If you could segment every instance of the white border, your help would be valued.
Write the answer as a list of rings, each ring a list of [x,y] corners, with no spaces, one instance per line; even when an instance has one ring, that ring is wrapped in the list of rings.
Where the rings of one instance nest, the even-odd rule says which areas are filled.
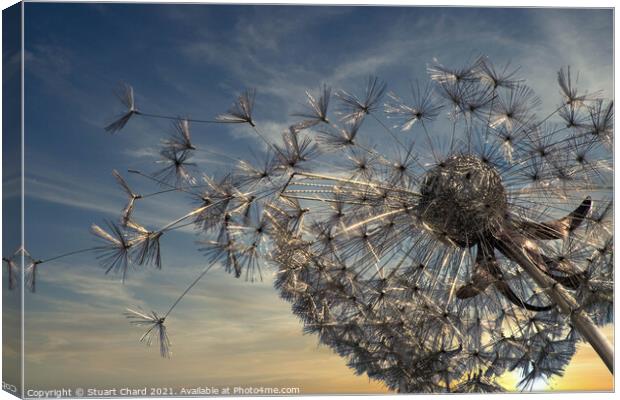
[[[615,26],[615,3],[611,0],[596,0],[582,1],[573,0],[509,1],[502,2],[486,0],[469,1],[459,0],[453,0],[449,2],[428,0],[422,1],[400,1],[376,2],[348,0],[331,1],[327,0],[303,1],[298,0],[278,1],[245,0],[240,2],[226,1],[150,1],[146,0],[124,1],[93,1],[89,0],[81,1],[67,0],[62,3],[143,3],[208,4],[262,4],[285,5],[359,5],[382,6],[432,6],[455,7],[509,7],[522,8],[527,7],[542,8],[546,7],[565,8],[613,8],[614,22],[614,94],[618,92],[618,84],[615,80],[618,65],[616,61],[615,44],[618,38]],[[559,395],[564,399],[582,399],[586,396],[590,399],[606,399],[620,397],[617,393],[582,393],[553,392],[549,393],[510,393],[500,395],[502,399],[508,399],[521,398],[525,396],[537,398],[555,398]],[[21,78],[22,101],[21,108],[22,152],[21,158],[22,166],[22,204],[21,216],[23,228],[25,211],[24,206],[24,107],[24,71],[22,67]],[[348,398],[379,399],[396,396],[403,397],[431,396],[441,399],[455,397],[466,399],[478,399],[486,395],[442,395],[438,394],[428,395],[415,394],[417,395],[381,395],[347,396]],[[22,66],[24,65],[24,5],[22,2],[22,55]],[[316,395],[304,396],[319,400],[329,400],[336,396]],[[10,0],[0,0],[1,9],[7,8],[17,2]],[[16,398],[6,392],[0,391],[0,400]],[[620,178],[614,173],[614,188],[620,187]],[[22,354],[24,354],[24,321],[22,317]],[[22,372],[22,389],[24,384],[24,365],[22,356],[21,368]],[[615,310],[615,321],[619,320],[620,313],[616,305]],[[615,141],[614,146],[614,157],[620,145]],[[24,292],[22,291],[21,307],[24,312]],[[617,353],[615,359],[615,365],[620,365]],[[615,375],[613,384],[617,388],[618,381]],[[618,215],[617,204],[614,204],[614,213]],[[244,397],[244,399],[263,399],[259,397]],[[46,2],[48,1],[32,0],[28,2]],[[24,241],[24,230],[22,229],[22,244]],[[0,22],[0,43],[1,41],[1,20]],[[0,198],[2,193],[2,189],[0,184]],[[614,227],[618,226],[614,218]],[[0,230],[0,241],[2,235]],[[225,397],[232,399],[236,397]]]

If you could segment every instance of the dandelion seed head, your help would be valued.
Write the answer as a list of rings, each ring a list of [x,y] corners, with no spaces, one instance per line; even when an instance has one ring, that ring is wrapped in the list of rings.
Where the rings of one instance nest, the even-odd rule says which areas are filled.
[[[464,246],[471,246],[477,243],[483,235],[505,216],[507,207],[506,193],[498,173],[495,169],[474,157],[465,155],[451,157],[429,171],[425,176],[420,190],[421,196],[418,207],[421,220],[435,232],[439,234],[445,234],[453,241]]]
[[[585,328],[591,330],[613,319],[613,226],[610,196],[612,161],[608,151],[613,134],[613,104],[576,91],[568,71],[558,74],[562,106],[546,117],[538,118],[540,100],[511,67],[495,67],[486,57],[455,68],[436,63],[429,67],[429,84],[412,87],[413,101],[405,101],[396,89],[380,107],[388,85],[372,76],[361,90],[335,90],[337,119],[327,114],[332,90],[324,85],[318,96],[306,93],[306,108],[277,141],[263,135],[253,116],[254,92],[243,93],[219,122],[244,123],[268,145],[269,152],[259,166],[240,161],[232,174],[204,179],[197,206],[185,217],[196,225],[208,264],[220,266],[235,276],[250,281],[262,280],[268,266],[275,267],[275,286],[310,333],[345,358],[349,367],[400,391],[481,392],[501,390],[497,378],[507,371],[520,370],[524,389],[536,381],[562,374]],[[104,242],[108,265],[122,266],[127,259],[141,265],[159,259],[158,234],[129,221],[124,231],[93,229]],[[194,183],[188,132],[178,131],[178,146],[167,145],[157,179],[183,192],[182,183]],[[139,319],[152,331],[158,332],[161,343],[168,343],[162,317],[141,312]],[[410,134],[395,132],[382,120],[395,119],[395,127]],[[439,125],[452,127],[450,138]],[[134,193],[119,181],[131,198]]]

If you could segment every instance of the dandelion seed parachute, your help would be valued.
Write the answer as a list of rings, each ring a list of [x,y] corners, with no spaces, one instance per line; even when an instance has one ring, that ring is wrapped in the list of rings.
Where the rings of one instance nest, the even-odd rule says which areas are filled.
[[[439,115],[443,105],[436,103],[433,94],[433,87],[428,83],[423,90],[416,80],[416,86],[411,85],[411,89],[413,101],[410,105],[406,103],[398,97],[395,93],[389,92],[388,95],[391,101],[385,104],[385,113],[388,118],[394,118],[399,120],[400,124],[396,126],[403,131],[407,131],[411,129],[416,122],[424,123],[434,121]]]
[[[36,292],[36,279],[39,262],[35,261],[30,261],[27,265],[25,269],[26,277],[26,281],[25,279],[26,286],[32,293]]]
[[[115,120],[105,127],[106,131],[112,134],[114,134],[122,130],[132,117],[140,113],[136,107],[134,97],[134,91],[132,86],[124,84],[118,89],[117,96],[122,103],[125,107],[126,111]]]
[[[130,321],[130,323],[139,327],[143,327],[147,329],[140,339],[140,342],[142,342],[149,346],[154,343],[159,345],[159,349],[161,357],[166,358],[170,358],[170,344],[165,323],[166,317],[159,316],[155,311],[147,312],[137,307],[132,308],[128,308],[125,315]]]
[[[126,227],[130,220],[134,209],[136,200],[143,198],[141,195],[134,193],[122,176],[114,169],[112,173],[116,180],[119,185],[128,197],[128,202],[121,214],[121,225]]]
[[[275,145],[276,152],[278,153],[280,164],[286,168],[294,170],[300,167],[305,162],[312,160],[317,155],[317,148],[309,136],[302,136],[294,126],[291,126],[288,131],[283,133],[282,138],[283,146]]]
[[[172,126],[173,130],[173,134],[168,139],[163,142],[168,147],[174,150],[187,151],[196,149],[192,142],[191,138],[190,127],[190,123],[189,119],[180,118],[174,121]]]
[[[308,91],[306,93],[307,100],[306,111],[293,114],[293,116],[305,118],[294,126],[300,130],[314,126],[321,123],[329,123],[327,116],[328,112],[328,108],[331,96],[331,88],[324,84],[321,89],[320,97],[316,98]]]
[[[130,240],[131,252],[130,256],[136,264],[141,265],[150,264],[154,265],[157,269],[161,269],[162,263],[160,249],[160,239],[163,234],[163,231],[151,231],[132,220],[127,221],[127,227],[133,234]]]
[[[366,115],[378,110],[380,106],[380,102],[387,88],[387,84],[375,76],[369,76],[363,96],[359,97],[343,90],[338,91],[336,95],[341,101],[341,107],[339,113],[341,116],[341,120],[345,122],[351,122]]]
[[[3,256],[2,261],[7,265],[7,273],[8,277],[7,284],[7,289],[12,290],[17,286],[17,274],[19,273],[19,269],[14,260],[10,258],[4,258]]]
[[[247,123],[253,127],[255,126],[252,116],[256,92],[254,89],[248,89],[238,97],[229,110],[225,113],[221,114],[216,117],[216,121],[223,123]]]
[[[492,61],[485,57],[484,56],[478,64],[478,73],[482,81],[487,83],[490,86],[496,89],[502,87],[507,88],[511,88],[516,84],[517,84],[523,81],[515,77],[520,67],[511,68],[509,62],[502,67],[497,67]]]
[[[185,184],[195,185],[196,181],[193,174],[196,164],[189,161],[193,154],[188,150],[181,150],[174,148],[164,148],[160,153],[161,159],[157,162],[164,166],[156,171],[153,175],[156,179],[160,180],[167,185],[176,187],[180,187]]]
[[[28,254],[23,247],[19,247],[10,257],[2,257],[2,261],[6,264],[7,274],[7,289],[12,290],[16,288],[19,283],[19,278],[21,270],[20,267],[22,256],[22,254],[26,260],[28,258]]]
[[[23,259],[24,280],[25,286],[31,293],[36,293],[37,274],[38,266],[44,262],[43,260],[35,259],[31,255],[23,246],[14,253],[13,260],[16,266],[20,265]]]
[[[120,272],[122,277],[122,281],[125,281],[130,263],[129,254],[132,244],[130,240],[119,226],[113,222],[107,221],[106,223],[111,233],[109,233],[94,223],[91,227],[91,233],[103,243],[96,250],[99,254],[98,258],[105,269],[105,273],[114,272]]]

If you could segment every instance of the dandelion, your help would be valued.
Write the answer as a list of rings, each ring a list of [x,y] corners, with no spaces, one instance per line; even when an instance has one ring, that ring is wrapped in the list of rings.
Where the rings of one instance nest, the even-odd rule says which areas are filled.
[[[357,370],[378,377],[394,389],[412,388],[413,377],[403,386],[403,376],[414,376],[418,370],[395,374],[385,370],[385,353],[433,340],[427,332],[442,332],[444,339],[464,346],[448,360],[423,356],[436,390],[480,391],[501,389],[493,379],[507,369],[522,368],[524,389],[534,380],[561,374],[571,357],[574,342],[559,343],[575,327],[591,337],[603,315],[609,315],[605,295],[593,300],[600,308],[577,313],[574,304],[588,304],[576,290],[587,282],[587,265],[595,265],[574,252],[564,254],[571,263],[550,260],[555,241],[566,244],[581,241],[583,248],[595,249],[598,239],[585,239],[584,233],[592,229],[593,194],[606,188],[610,177],[601,169],[577,179],[588,153],[606,161],[600,138],[584,137],[584,126],[549,126],[550,134],[540,128],[550,117],[537,122],[534,111],[540,102],[531,90],[515,79],[481,78],[479,62],[474,65],[455,69],[436,66],[430,69],[431,78],[463,118],[464,139],[451,145],[446,156],[432,152],[419,155],[422,161],[407,163],[410,179],[394,179],[394,166],[402,170],[404,162],[385,162],[395,155],[370,153],[354,143],[331,148],[353,162],[349,179],[332,174],[298,173],[283,193],[301,200],[299,187],[305,187],[303,201],[315,228],[294,232],[281,223],[274,229],[278,251],[283,255],[296,252],[298,243],[285,237],[301,237],[307,245],[304,269],[290,269],[284,256],[276,259],[282,274],[281,288],[295,311],[325,343],[343,353],[353,346],[337,333],[325,334],[323,317],[311,305],[330,300],[330,319],[358,324],[360,328],[354,342],[366,350],[364,357],[348,356]],[[337,282],[335,271],[352,270],[362,283],[354,294],[344,288],[330,285],[331,294],[324,289],[328,282]],[[378,326],[386,321],[399,321],[399,333],[392,333],[392,341],[378,347],[378,332],[365,326]],[[507,353],[505,341],[489,341],[484,339],[497,330],[521,345]],[[595,336],[591,343],[610,367],[612,350]],[[474,133],[482,131],[491,134],[488,144],[477,145]],[[410,355],[405,351],[392,356],[403,365],[410,363]],[[425,266],[408,278],[405,266],[413,264]],[[387,109],[394,115],[413,111],[397,105]],[[332,129],[320,139],[335,142]],[[418,121],[414,115],[403,121],[405,127]],[[592,281],[595,294],[606,290]],[[450,382],[461,379],[463,384],[453,387]],[[337,219],[327,211],[337,208]],[[600,282],[610,282],[612,278],[607,274]],[[371,159],[390,169],[372,165]],[[582,191],[591,193],[576,201]],[[506,161],[496,154],[506,153]]]
[[[614,351],[598,329],[613,320],[613,226],[611,194],[612,161],[608,147],[613,137],[613,104],[576,90],[568,69],[557,74],[563,106],[539,119],[540,100],[510,66],[497,67],[483,56],[456,69],[435,62],[428,68],[429,84],[412,86],[413,101],[405,102],[396,92],[389,92],[384,112],[402,132],[421,127],[427,140],[418,141],[416,135],[395,135],[378,113],[387,85],[377,77],[370,77],[360,96],[337,90],[339,121],[327,118],[331,91],[325,84],[317,97],[306,92],[307,107],[277,143],[268,142],[255,125],[252,115],[254,91],[243,93],[228,112],[217,117],[219,122],[248,123],[268,145],[268,150],[257,166],[241,160],[234,173],[204,178],[190,194],[198,200],[189,213],[156,232],[128,220],[127,233],[111,226],[112,234],[92,228],[102,240],[108,269],[125,270],[127,262],[160,264],[159,238],[161,233],[194,223],[207,264],[163,316],[138,311],[131,314],[149,328],[143,340],[154,335],[167,344],[163,321],[215,264],[239,278],[251,281],[262,279],[267,265],[276,269],[275,286],[308,331],[346,360],[349,367],[384,383],[390,389],[403,392],[489,392],[502,390],[499,377],[508,370],[522,373],[521,389],[531,389],[533,382],[562,375],[581,339],[590,343],[611,371]],[[196,184],[187,170],[191,142],[182,129],[174,145],[171,138],[163,155],[165,167],[155,177],[183,192],[182,183]],[[366,129],[363,122],[369,114],[379,125],[379,130]]]
[[[134,93],[133,87],[127,84],[123,84],[116,94],[118,98],[126,108],[126,111],[115,120],[105,127],[106,131],[113,134],[118,132],[123,129],[130,119],[135,115],[141,114],[135,106]]]
[[[170,358],[170,342],[167,333],[165,322],[166,317],[159,316],[155,311],[146,312],[139,308],[128,308],[125,314],[126,317],[131,320],[130,323],[136,326],[147,328],[146,332],[141,336],[140,341],[149,346],[154,343],[159,345],[159,349],[161,357],[166,358]]]

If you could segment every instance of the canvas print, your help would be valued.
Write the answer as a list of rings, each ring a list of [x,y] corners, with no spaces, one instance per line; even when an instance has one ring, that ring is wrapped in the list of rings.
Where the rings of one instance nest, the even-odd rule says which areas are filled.
[[[265,395],[613,391],[614,350],[613,121],[613,10],[609,8],[518,8],[76,3],[25,2],[4,11],[3,92],[3,389],[20,397],[213,396]]]

